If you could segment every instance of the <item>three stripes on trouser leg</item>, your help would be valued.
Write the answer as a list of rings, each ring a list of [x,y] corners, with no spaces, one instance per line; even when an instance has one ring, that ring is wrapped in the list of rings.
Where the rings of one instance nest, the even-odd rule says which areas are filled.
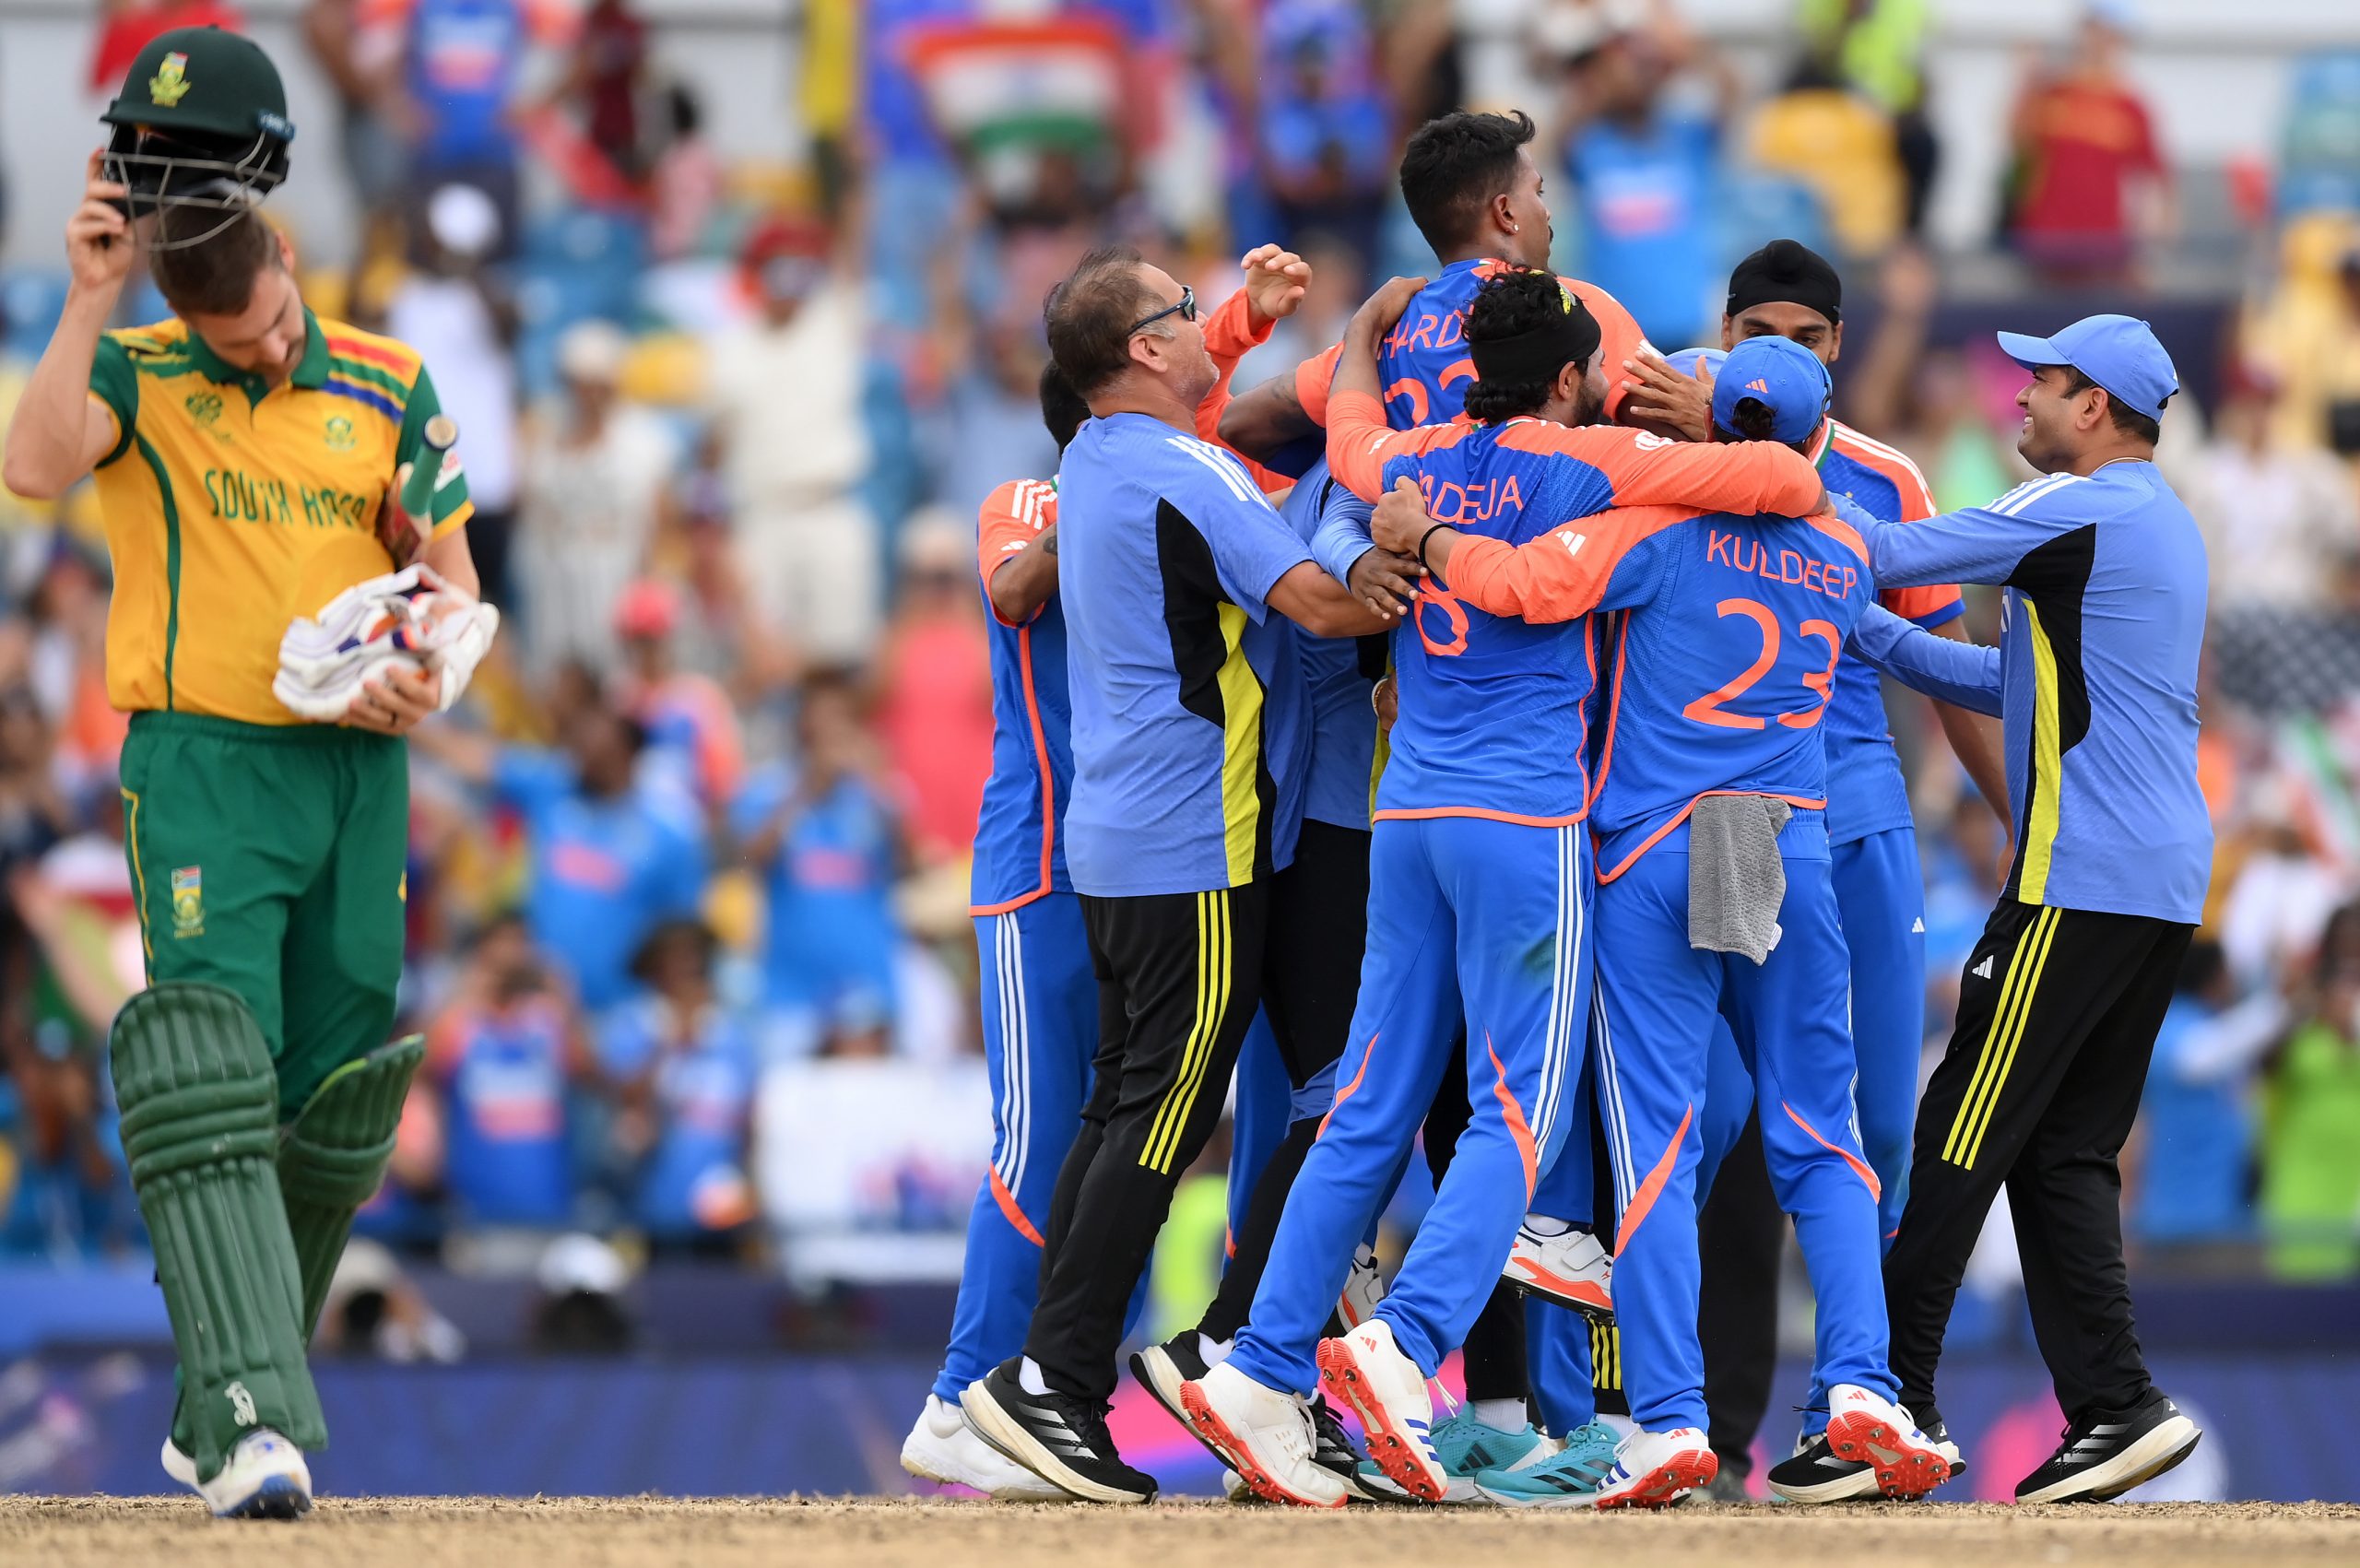
[[[1197,938],[1196,1000],[1192,1024],[1174,1084],[1156,1114],[1138,1163],[1163,1174],[1171,1174],[1174,1158],[1199,1095],[1221,1032],[1230,996],[1232,970],[1230,904],[1226,890],[1196,893]]]
[[[1943,1146],[1942,1160],[1964,1170],[1972,1170],[2024,1035],[2035,996],[2061,916],[2059,908],[2043,907],[2018,941],[2003,979],[2001,994],[1972,1075]]]

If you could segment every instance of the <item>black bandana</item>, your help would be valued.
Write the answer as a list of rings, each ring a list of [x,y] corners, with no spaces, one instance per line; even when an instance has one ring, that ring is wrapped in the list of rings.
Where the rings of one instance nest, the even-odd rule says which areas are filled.
[[[1743,259],[1732,272],[1725,312],[1730,318],[1755,305],[1770,302],[1788,302],[1801,305],[1824,316],[1831,324],[1840,324],[1841,282],[1835,269],[1825,259],[1795,240],[1775,240]]]
[[[1587,360],[1598,351],[1601,341],[1600,326],[1580,300],[1559,285],[1563,312],[1548,315],[1535,328],[1509,338],[1469,343],[1478,382],[1503,386],[1553,383],[1567,363]]]

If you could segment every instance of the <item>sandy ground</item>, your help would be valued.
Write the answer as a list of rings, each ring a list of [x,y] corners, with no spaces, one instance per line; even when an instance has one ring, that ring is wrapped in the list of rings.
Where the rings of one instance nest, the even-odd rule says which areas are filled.
[[[192,1499],[0,1499],[0,1563],[57,1565],[169,1563],[178,1568],[298,1562],[327,1568],[419,1568],[426,1564],[484,1564],[501,1568],[691,1563],[706,1568],[859,1564],[863,1568],[938,1568],[968,1563],[1047,1565],[1284,1563],[1356,1568],[1507,1568],[1517,1552],[1539,1563],[1582,1561],[1560,1553],[1601,1552],[1606,1562],[1708,1564],[1952,1563],[2027,1568],[2077,1562],[2131,1568],[2197,1562],[2295,1564],[2360,1562],[2360,1507],[2347,1505],[2183,1504],[2021,1509],[1985,1504],[1813,1510],[1693,1504],[1655,1515],[1357,1508],[1334,1515],[1191,1502],[1132,1510],[880,1500],[327,1500],[309,1519],[294,1525],[222,1524],[206,1519]]]

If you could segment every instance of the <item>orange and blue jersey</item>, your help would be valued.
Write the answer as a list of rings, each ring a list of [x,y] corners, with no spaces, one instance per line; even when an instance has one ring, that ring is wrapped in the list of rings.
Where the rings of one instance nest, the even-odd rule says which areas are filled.
[[[1575,626],[1538,624],[1469,602],[1441,577],[1430,577],[1394,641],[1401,707],[1378,794],[1375,817],[1466,815],[1551,827],[1582,820],[1590,792],[1584,751],[1595,672],[1588,638]],[[1351,491],[1371,501],[1404,475],[1418,484],[1435,520],[1511,548],[1546,538],[1549,548],[1578,555],[1586,534],[1558,532],[1609,507],[1670,503],[1738,512],[1806,512],[1817,506],[1823,488],[1806,459],[1778,444],[1685,444],[1612,426],[1570,428],[1526,417],[1486,427],[1462,423],[1392,431],[1375,398],[1346,393],[1331,402],[1328,452],[1333,475]],[[1563,760],[1564,767],[1534,767],[1535,758]]]
[[[1829,773],[1826,818],[1831,843],[1843,843],[1913,824],[1907,784],[1891,741],[1881,681],[1876,671],[1856,658],[1839,664],[1823,729]],[[1938,509],[1925,477],[1909,457],[1830,419],[1814,454],[1830,495],[1848,500],[1879,523],[1913,523],[1933,515]],[[1886,589],[1877,598],[1883,607],[1929,630],[1960,618],[1965,607],[1957,587],[1946,585]]]
[[[1696,1326],[1699,1270],[1695,1221],[1705,1119],[1725,1091],[1706,1089],[1712,1045],[1725,1018],[1760,1106],[1764,1148],[1782,1208],[1791,1213],[1823,1303],[1815,1366],[1821,1386],[1854,1382],[1892,1395],[1879,1277],[1878,1179],[1860,1148],[1854,1102],[1855,1055],[1847,1022],[1848,962],[1821,812],[1827,768],[1821,731],[1845,640],[1871,600],[1866,513],[1838,499],[1833,516],[1703,515],[1690,509],[1632,510],[1579,521],[1515,550],[1489,539],[1461,542],[1451,556],[1455,594],[1491,611],[1548,619],[1611,612],[1615,654],[1590,825],[1598,844],[1595,1045],[1600,1112],[1618,1207],[1615,1291],[1624,1382],[1634,1419],[1649,1431],[1705,1422]],[[1706,795],[1768,795],[1798,808],[1777,839],[1787,878],[1776,943],[1764,960],[1693,946],[1688,819]]]
[[[1399,428],[1456,420],[1463,414],[1465,390],[1475,379],[1473,360],[1464,336],[1464,318],[1483,281],[1508,268],[1497,259],[1471,259],[1452,263],[1413,297],[1380,349],[1380,378],[1386,416]],[[1582,302],[1601,328],[1600,358],[1611,371],[1648,345],[1635,321],[1612,295],[1590,283],[1561,277],[1562,285]],[[1339,343],[1298,366],[1293,382],[1298,400],[1307,416],[1323,426],[1328,424],[1332,381],[1342,347]],[[1620,377],[1611,377],[1606,414],[1614,416],[1622,398]]]
[[[991,575],[1057,521],[1058,495],[1056,481],[1015,480],[991,492],[979,517],[978,568],[988,620],[995,724],[992,770],[985,788],[972,862],[970,914],[980,916],[1006,913],[1055,891],[1071,891],[1064,857],[1063,814],[1073,779],[1065,618],[1058,595],[1052,595],[1021,624],[1004,621],[990,598]]]
[[[1820,731],[1846,638],[1871,595],[1865,544],[1858,529],[1867,516],[1839,499],[1833,516],[1706,514],[1684,508],[1631,509],[1574,525],[1514,551],[1469,541],[1451,559],[1457,597],[1485,611],[1543,619],[1653,607],[1653,613],[1622,615],[1611,624],[1611,670],[1588,819],[1600,844],[1600,881],[1610,881],[1686,819],[1696,800],[1708,794],[1766,794],[1814,813],[1824,808],[1827,765]]]

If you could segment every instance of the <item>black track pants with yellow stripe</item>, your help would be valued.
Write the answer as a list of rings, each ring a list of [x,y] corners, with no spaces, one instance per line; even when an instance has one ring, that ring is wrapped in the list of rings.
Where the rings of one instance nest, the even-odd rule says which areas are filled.
[[[1206,892],[1081,900],[1100,994],[1100,1042],[1080,1128],[1060,1171],[1046,1233],[1040,1295],[1024,1348],[1055,1390],[1101,1399],[1112,1397],[1127,1303],[1169,1209],[1174,1190],[1218,1124],[1245,1034],[1261,1003],[1271,885],[1267,878],[1238,888]]]
[[[2133,1404],[2150,1385],[2133,1327],[2121,1242],[2118,1158],[2136,1115],[2154,1044],[2194,928],[2152,918],[2030,905],[2002,898],[1965,965],[1954,1032],[1918,1104],[1907,1204],[1884,1265],[1892,1362],[1905,1402],[1923,1423],[1933,1415],[1934,1375],[1954,1297],[1993,1199],[2005,1184],[2037,1340],[2066,1417]]]

